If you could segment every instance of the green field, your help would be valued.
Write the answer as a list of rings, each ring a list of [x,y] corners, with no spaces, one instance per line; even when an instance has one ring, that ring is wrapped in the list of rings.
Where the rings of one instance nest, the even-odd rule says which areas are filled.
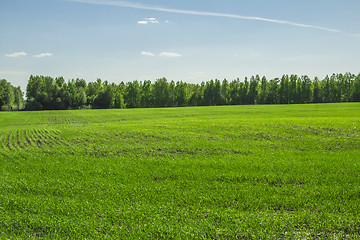
[[[360,239],[360,103],[344,103],[340,104],[271,105],[146,109],[21,112],[0,112],[0,238],[99,239],[285,239]]]

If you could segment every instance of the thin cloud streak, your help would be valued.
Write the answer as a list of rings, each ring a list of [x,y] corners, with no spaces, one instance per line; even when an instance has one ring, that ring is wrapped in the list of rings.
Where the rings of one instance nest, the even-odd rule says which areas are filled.
[[[42,54],[33,55],[33,57],[37,58],[50,57],[54,55],[51,53],[40,53]]]
[[[250,16],[246,16],[233,14],[222,13],[201,11],[190,10],[176,9],[159,7],[153,6],[149,6],[138,3],[134,3],[123,1],[111,1],[89,0],[66,0],[68,1],[82,3],[100,5],[116,6],[121,7],[149,10],[164,12],[191,15],[207,16],[220,17],[232,18],[237,19],[250,20],[268,22],[289,25],[299,27],[308,28],[326,31],[336,33],[344,33],[343,31],[336,29],[324,27],[323,26],[311,25],[282,20],[266,18]]]
[[[172,52],[163,52],[158,55],[161,57],[182,57],[182,55],[178,53]]]
[[[21,52],[16,52],[11,54],[7,54],[4,56],[9,57],[16,58],[22,56],[27,56],[27,53],[23,51]]]
[[[144,56],[156,56],[154,53],[145,51],[142,51],[140,54]]]
[[[162,57],[171,57],[173,58],[178,57],[182,57],[182,54],[174,52],[161,52],[160,54],[156,55],[155,53],[144,51],[143,50],[140,54],[143,56],[148,56],[153,57],[157,56]]]

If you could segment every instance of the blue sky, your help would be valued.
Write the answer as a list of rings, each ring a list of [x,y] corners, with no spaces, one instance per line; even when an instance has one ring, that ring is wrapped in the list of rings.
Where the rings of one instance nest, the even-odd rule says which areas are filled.
[[[4,78],[24,90],[30,75],[63,76],[67,79],[76,78],[83,78],[88,81],[94,81],[98,78],[116,83],[137,80],[155,80],[163,76],[171,80],[198,83],[216,78],[232,80],[258,74],[270,78],[279,77],[283,74],[294,74],[323,77],[327,74],[346,72],[360,73],[360,1],[356,0],[224,0],[146,0],[129,1],[107,0],[0,0],[0,79]]]

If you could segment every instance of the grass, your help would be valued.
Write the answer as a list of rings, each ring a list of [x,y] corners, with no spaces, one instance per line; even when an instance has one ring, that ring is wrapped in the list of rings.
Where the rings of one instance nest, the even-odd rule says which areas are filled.
[[[244,106],[108,110],[21,112],[0,112],[0,238],[29,239],[33,238],[56,239],[257,239],[360,239],[360,103],[344,103],[338,104]]]

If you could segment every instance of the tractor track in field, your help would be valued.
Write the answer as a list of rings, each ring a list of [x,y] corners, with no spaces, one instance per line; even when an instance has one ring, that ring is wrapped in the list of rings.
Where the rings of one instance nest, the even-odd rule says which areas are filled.
[[[15,150],[19,149],[19,147],[16,143],[16,140],[15,133],[10,133],[8,136],[8,143],[9,147],[13,148]]]
[[[6,147],[11,150],[12,150],[12,149],[10,145],[10,136],[8,135],[5,141],[6,141]]]
[[[25,139],[28,145],[31,146],[32,144],[32,143],[28,137],[27,135],[27,131],[24,131],[24,133]]]
[[[31,135],[31,131],[29,131],[29,139],[31,143],[34,143],[35,146],[36,143],[35,138],[34,140],[32,133]],[[34,144],[30,144],[32,145]]]
[[[16,139],[17,145],[21,148],[25,147],[26,146],[26,142],[24,142],[24,146],[23,145],[20,140],[20,136],[18,131],[16,134]]]
[[[40,145],[44,145],[45,144],[51,146],[49,145],[53,145],[50,142],[46,141],[47,139],[46,135],[41,132],[40,130],[36,130],[34,131],[38,138],[38,141]]]

